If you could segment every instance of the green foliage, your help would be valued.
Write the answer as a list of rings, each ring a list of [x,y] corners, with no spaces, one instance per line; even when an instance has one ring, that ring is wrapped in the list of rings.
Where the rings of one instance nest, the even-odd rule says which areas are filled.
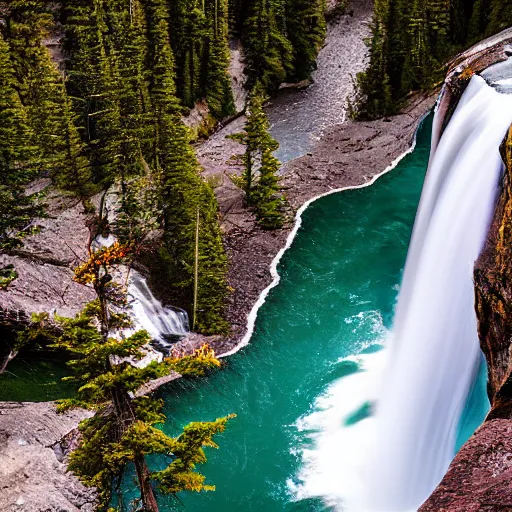
[[[191,312],[193,300],[196,219],[198,211],[200,220],[199,237],[199,251],[200,257],[198,311],[196,327],[200,332],[211,333],[226,331],[227,325],[223,317],[224,303],[227,291],[226,281],[227,261],[222,241],[218,219],[218,206],[210,186],[201,178],[199,165],[190,142],[190,133],[181,120],[179,103],[175,95],[176,90],[173,71],[173,57],[165,18],[158,18],[163,12],[157,4],[152,13],[154,30],[152,37],[153,43],[151,57],[154,79],[150,92],[155,111],[153,146],[149,161],[156,170],[159,181],[160,201],[164,231],[165,255],[168,265],[166,272],[169,280],[175,284],[176,298]]]
[[[206,81],[207,87],[205,92],[206,98],[210,111],[214,118],[219,119],[223,119],[234,114],[235,110],[234,102],[229,75],[227,73],[230,57],[228,42],[228,0],[209,0],[205,5],[205,13],[206,17],[209,21],[209,27],[207,39],[207,76]]]
[[[0,268],[0,289],[6,290],[10,284],[18,277],[18,274],[14,268],[14,265],[10,264]]]
[[[325,14],[325,1],[321,0],[295,0],[287,2],[286,6],[287,28],[287,34],[293,48],[293,73],[290,81],[300,81],[308,78],[316,66],[316,57],[323,44],[326,32]]]
[[[261,83],[266,93],[275,91],[283,81],[295,82],[308,78],[315,67],[316,56],[323,43],[325,35],[325,0],[249,0],[245,6],[233,5],[233,9],[241,19],[235,23],[241,24],[241,34],[245,49],[246,71],[249,76],[249,87],[253,87],[257,82]]]
[[[42,205],[38,203],[38,196],[25,194],[25,185],[37,176],[37,164],[39,153],[38,149],[34,144],[34,133],[29,125],[27,112],[21,102],[17,88],[18,84],[15,77],[9,45],[0,35],[0,248],[6,250],[21,244],[20,237],[29,226],[33,218],[42,215]]]
[[[174,494],[184,490],[198,492],[215,490],[215,486],[205,485],[205,477],[194,470],[197,464],[206,463],[206,458],[203,447],[218,448],[217,444],[212,440],[214,436],[224,431],[228,420],[234,417],[234,414],[211,422],[193,422],[186,426],[179,437],[172,440],[168,449],[165,445],[160,448],[156,442],[151,453],[172,453],[174,459],[168,467],[163,470],[153,473],[152,477],[158,482],[158,487],[162,492]],[[166,442],[171,440],[167,438]]]
[[[82,312],[73,318],[51,317],[45,313],[37,316],[19,338],[20,343],[33,342],[41,337],[51,341],[53,347],[66,350],[70,357],[69,366],[74,374],[66,379],[79,385],[76,397],[58,401],[58,412],[79,406],[98,412],[95,416],[82,422],[80,428],[82,435],[81,444],[70,456],[69,468],[87,485],[97,487],[101,510],[107,509],[114,479],[121,476],[127,463],[133,463],[136,467],[144,510],[156,512],[158,508],[152,484],[158,484],[163,493],[176,493],[184,490],[197,491],[214,489],[204,483],[205,477],[195,472],[196,464],[206,462],[203,446],[218,447],[211,438],[224,430],[226,422],[231,416],[208,423],[192,423],[176,438],[169,437],[152,425],[166,420],[161,412],[163,401],[135,395],[142,385],[176,370],[187,376],[202,376],[221,365],[211,348],[205,345],[190,355],[177,355],[160,363],[154,361],[141,367],[136,365],[146,354],[144,347],[152,340],[146,331],[138,331],[128,336],[123,336],[123,330],[132,325],[124,310],[127,306],[124,292],[119,292],[117,285],[107,278],[117,265],[125,262],[129,256],[128,247],[115,242],[112,246],[91,253],[89,259],[75,270],[75,281],[85,285],[92,285],[97,294],[97,299],[87,305]],[[163,471],[149,472],[145,457],[151,454],[159,454],[170,459],[167,467]]]
[[[280,191],[278,173],[281,163],[272,153],[280,146],[272,137],[269,132],[270,123],[263,109],[264,98],[259,84],[251,93],[247,109],[247,121],[243,132],[230,136],[247,147],[242,158],[244,166],[243,176],[232,176],[234,183],[244,190],[247,204],[254,209],[257,219],[261,226],[266,229],[276,229],[282,227],[284,220],[283,208],[284,204],[284,199]]]
[[[293,53],[293,46],[285,34],[286,21],[284,0],[252,0],[248,8],[248,16],[244,24],[243,40],[245,48],[246,70],[251,80],[248,86],[254,86],[256,79],[261,83],[265,91],[273,91],[293,73],[292,57]]]
[[[370,51],[370,65],[366,72],[359,75],[357,80],[358,90],[356,97],[355,114],[361,118],[374,118],[395,113],[400,107],[404,98],[411,90],[427,90],[441,80],[444,74],[444,65],[450,56],[484,36],[492,34],[509,26],[512,22],[512,3],[508,0],[504,1],[500,0],[375,0]]]

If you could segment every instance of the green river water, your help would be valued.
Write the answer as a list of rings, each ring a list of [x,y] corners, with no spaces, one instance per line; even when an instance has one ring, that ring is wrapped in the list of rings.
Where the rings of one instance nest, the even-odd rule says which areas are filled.
[[[414,219],[428,162],[432,120],[429,116],[418,133],[417,148],[390,173],[380,178],[373,186],[331,195],[317,200],[305,211],[301,228],[291,247],[285,254],[277,268],[282,278],[259,311],[254,333],[249,345],[227,360],[225,369],[202,381],[178,381],[161,390],[168,422],[162,427],[167,434],[176,435],[182,426],[193,420],[210,420],[232,413],[238,414],[229,424],[226,432],[218,438],[220,450],[207,449],[208,463],[199,468],[217,488],[215,492],[197,494],[184,492],[177,501],[161,497],[162,510],[233,512],[319,511],[328,509],[319,498],[296,499],[293,489],[301,485],[302,450],[313,447],[312,432],[298,428],[297,421],[314,411],[316,401],[332,383],[358,370],[357,362],[346,360],[347,356],[380,350],[393,318],[393,313]],[[458,445],[462,444],[483,420],[488,406],[485,394],[485,371],[482,371],[460,425]],[[372,407],[364,403],[341,421],[352,425],[369,414]],[[130,484],[124,483],[125,498],[130,495]]]
[[[218,437],[220,450],[207,449],[208,463],[198,468],[217,489],[209,493],[184,493],[177,499],[160,497],[162,512],[184,510],[194,512],[312,512],[329,509],[319,498],[298,499],[295,490],[301,486],[300,475],[303,468],[303,450],[314,447],[314,432],[299,427],[301,419],[314,412],[318,402],[332,384],[360,370],[356,360],[346,357],[379,351],[391,326],[399,285],[428,160],[432,119],[428,117],[419,131],[416,149],[393,170],[369,187],[331,195],[317,200],[304,212],[302,226],[290,249],[284,255],[278,268],[281,279],[259,311],[254,333],[249,345],[227,360],[224,369],[205,379],[172,383],[159,392],[166,402],[165,410],[168,420],[162,429],[173,436],[189,421],[210,420],[235,412],[238,416],[228,423],[227,431]],[[30,383],[40,386],[41,396],[31,400],[65,397],[68,391],[54,385],[62,371],[59,367],[44,379],[20,361],[0,382],[0,399],[23,400]],[[488,407],[485,391],[484,365],[459,427],[458,446],[462,444],[483,420]],[[372,412],[370,404],[362,403],[339,422],[353,425]],[[123,501],[135,496],[131,477],[127,476],[123,485]],[[157,460],[150,465],[160,466]]]

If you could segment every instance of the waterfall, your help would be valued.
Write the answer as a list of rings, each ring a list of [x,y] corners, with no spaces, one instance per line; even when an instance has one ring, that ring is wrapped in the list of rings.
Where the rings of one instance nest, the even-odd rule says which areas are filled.
[[[405,511],[417,509],[439,483],[453,458],[457,425],[477,369],[480,356],[476,317],[474,309],[473,267],[485,240],[494,209],[497,189],[503,168],[499,147],[512,121],[512,97],[500,94],[486,84],[483,78],[474,75],[455,112],[432,155],[416,220],[397,308],[387,368],[385,372],[375,418],[375,442],[367,453],[363,467],[365,495],[358,510],[387,511]]]
[[[177,336],[182,336],[187,334],[189,330],[187,313],[181,309],[168,307],[164,307],[161,302],[156,299],[147,284],[146,280],[142,275],[131,269],[128,287],[128,292],[129,298],[136,324],[139,329],[145,329],[152,337],[156,341],[165,348],[171,347],[171,340]]]
[[[189,326],[188,315],[184,310],[173,307],[164,307],[161,302],[156,299],[148,286],[145,278],[138,272],[132,269],[129,274],[128,291],[128,297],[135,323],[137,329],[145,329],[157,343],[164,349],[168,349],[176,337],[183,336],[189,332]],[[111,233],[106,237],[99,235],[93,240],[93,249],[98,250],[104,247],[109,247],[117,240]]]
[[[314,445],[304,448],[299,487],[289,483],[290,490],[299,500],[319,495],[336,510],[347,512],[411,512],[417,510],[440,482],[455,454],[458,426],[481,361],[474,301],[473,268],[485,240],[493,213],[503,167],[499,147],[512,121],[512,96],[501,94],[488,85],[482,77],[474,75],[444,132],[440,137],[441,114],[437,113],[434,121],[430,162],[415,223],[400,292],[392,331],[379,340],[385,347],[381,354],[362,354],[357,357],[359,371],[334,383],[314,406],[310,414],[298,422],[297,428],[315,432]],[[361,411],[370,404],[375,413],[347,426],[347,413]]]

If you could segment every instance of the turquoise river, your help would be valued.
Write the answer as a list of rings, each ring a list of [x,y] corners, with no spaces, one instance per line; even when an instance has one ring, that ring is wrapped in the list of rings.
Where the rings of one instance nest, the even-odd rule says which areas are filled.
[[[383,176],[372,186],[330,195],[316,201],[304,212],[302,226],[291,247],[285,254],[277,268],[282,278],[259,311],[254,333],[248,346],[226,360],[226,368],[202,381],[182,381],[171,384],[161,391],[168,420],[163,429],[173,436],[189,421],[210,420],[232,413],[238,414],[229,424],[226,432],[218,438],[220,450],[207,449],[208,462],[200,468],[217,491],[203,494],[184,493],[176,500],[161,497],[163,511],[236,512],[320,511],[329,509],[320,498],[300,498],[303,449],[313,448],[315,432],[299,427],[303,418],[314,412],[317,401],[333,383],[360,370],[356,359],[347,357],[381,350],[385,336],[392,324],[394,309],[414,219],[428,162],[432,118],[428,117],[418,132],[416,149],[391,172]],[[488,407],[485,391],[486,371],[482,369],[459,426],[459,447],[483,420]],[[370,404],[363,404],[339,422],[350,425],[372,413]],[[125,481],[125,498],[130,495],[129,484]]]
[[[301,491],[305,468],[304,451],[313,450],[317,432],[304,426],[304,419],[313,414],[332,385],[362,370],[355,356],[378,355],[392,324],[395,305],[414,219],[428,162],[432,118],[428,117],[418,132],[416,149],[391,172],[378,179],[373,186],[330,195],[316,201],[304,212],[302,225],[291,247],[284,255],[278,267],[281,280],[260,309],[250,344],[226,360],[222,370],[205,379],[175,382],[160,391],[168,420],[162,429],[174,436],[190,421],[211,420],[234,412],[238,416],[228,423],[227,431],[218,438],[219,450],[207,449],[208,462],[198,469],[206,475],[208,483],[216,485],[216,491],[202,494],[183,493],[177,499],[159,496],[162,512],[181,510],[193,512],[315,512],[329,509],[322,499],[308,496]],[[14,361],[8,373],[0,378],[0,399],[5,400],[47,400],[66,396],[70,391],[57,382],[65,372],[61,365],[52,365],[50,373],[43,362]],[[485,393],[486,373],[483,365],[459,425],[458,448],[483,420],[489,406]],[[342,426],[354,425],[371,413],[371,404],[363,401],[338,421]],[[123,502],[136,496],[131,476],[127,474],[122,486]],[[159,466],[163,461],[154,460],[151,465]],[[347,393],[357,395],[358,389]],[[40,389],[35,397],[34,388]]]

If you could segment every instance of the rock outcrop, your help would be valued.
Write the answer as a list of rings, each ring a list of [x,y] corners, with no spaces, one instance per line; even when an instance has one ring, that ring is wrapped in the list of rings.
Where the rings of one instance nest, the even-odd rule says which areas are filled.
[[[32,313],[47,311],[55,311],[62,316],[73,316],[88,302],[94,298],[94,291],[73,281],[73,269],[80,263],[87,259],[87,250],[90,233],[86,224],[87,217],[80,201],[72,197],[67,197],[49,188],[47,199],[47,218],[36,220],[40,229],[38,233],[25,237],[23,247],[8,254],[0,254],[0,265],[13,264],[19,276],[4,290],[0,290],[0,311],[7,317],[28,316]],[[37,183],[38,188],[43,188],[48,183]]]
[[[57,415],[54,403],[22,403],[8,402],[0,404],[0,483],[1,487],[0,498],[0,510],[7,512],[91,512],[95,509],[94,504],[95,495],[94,491],[82,485],[75,476],[67,472],[67,465],[65,461],[66,448],[60,444],[62,439],[69,435],[76,427],[79,421],[89,416],[88,411],[76,410]]]
[[[501,418],[512,419],[512,356],[511,352],[512,330],[512,127],[502,146],[501,150],[507,171],[504,177],[501,193],[494,218],[485,247],[475,267],[476,308],[479,321],[479,333],[482,349],[486,357],[489,371],[488,391],[492,406],[489,418]]]
[[[466,443],[452,463],[448,472],[442,482],[426,503],[420,508],[420,512],[511,512],[512,506],[512,421],[505,419],[495,419],[484,423],[471,439]]]

